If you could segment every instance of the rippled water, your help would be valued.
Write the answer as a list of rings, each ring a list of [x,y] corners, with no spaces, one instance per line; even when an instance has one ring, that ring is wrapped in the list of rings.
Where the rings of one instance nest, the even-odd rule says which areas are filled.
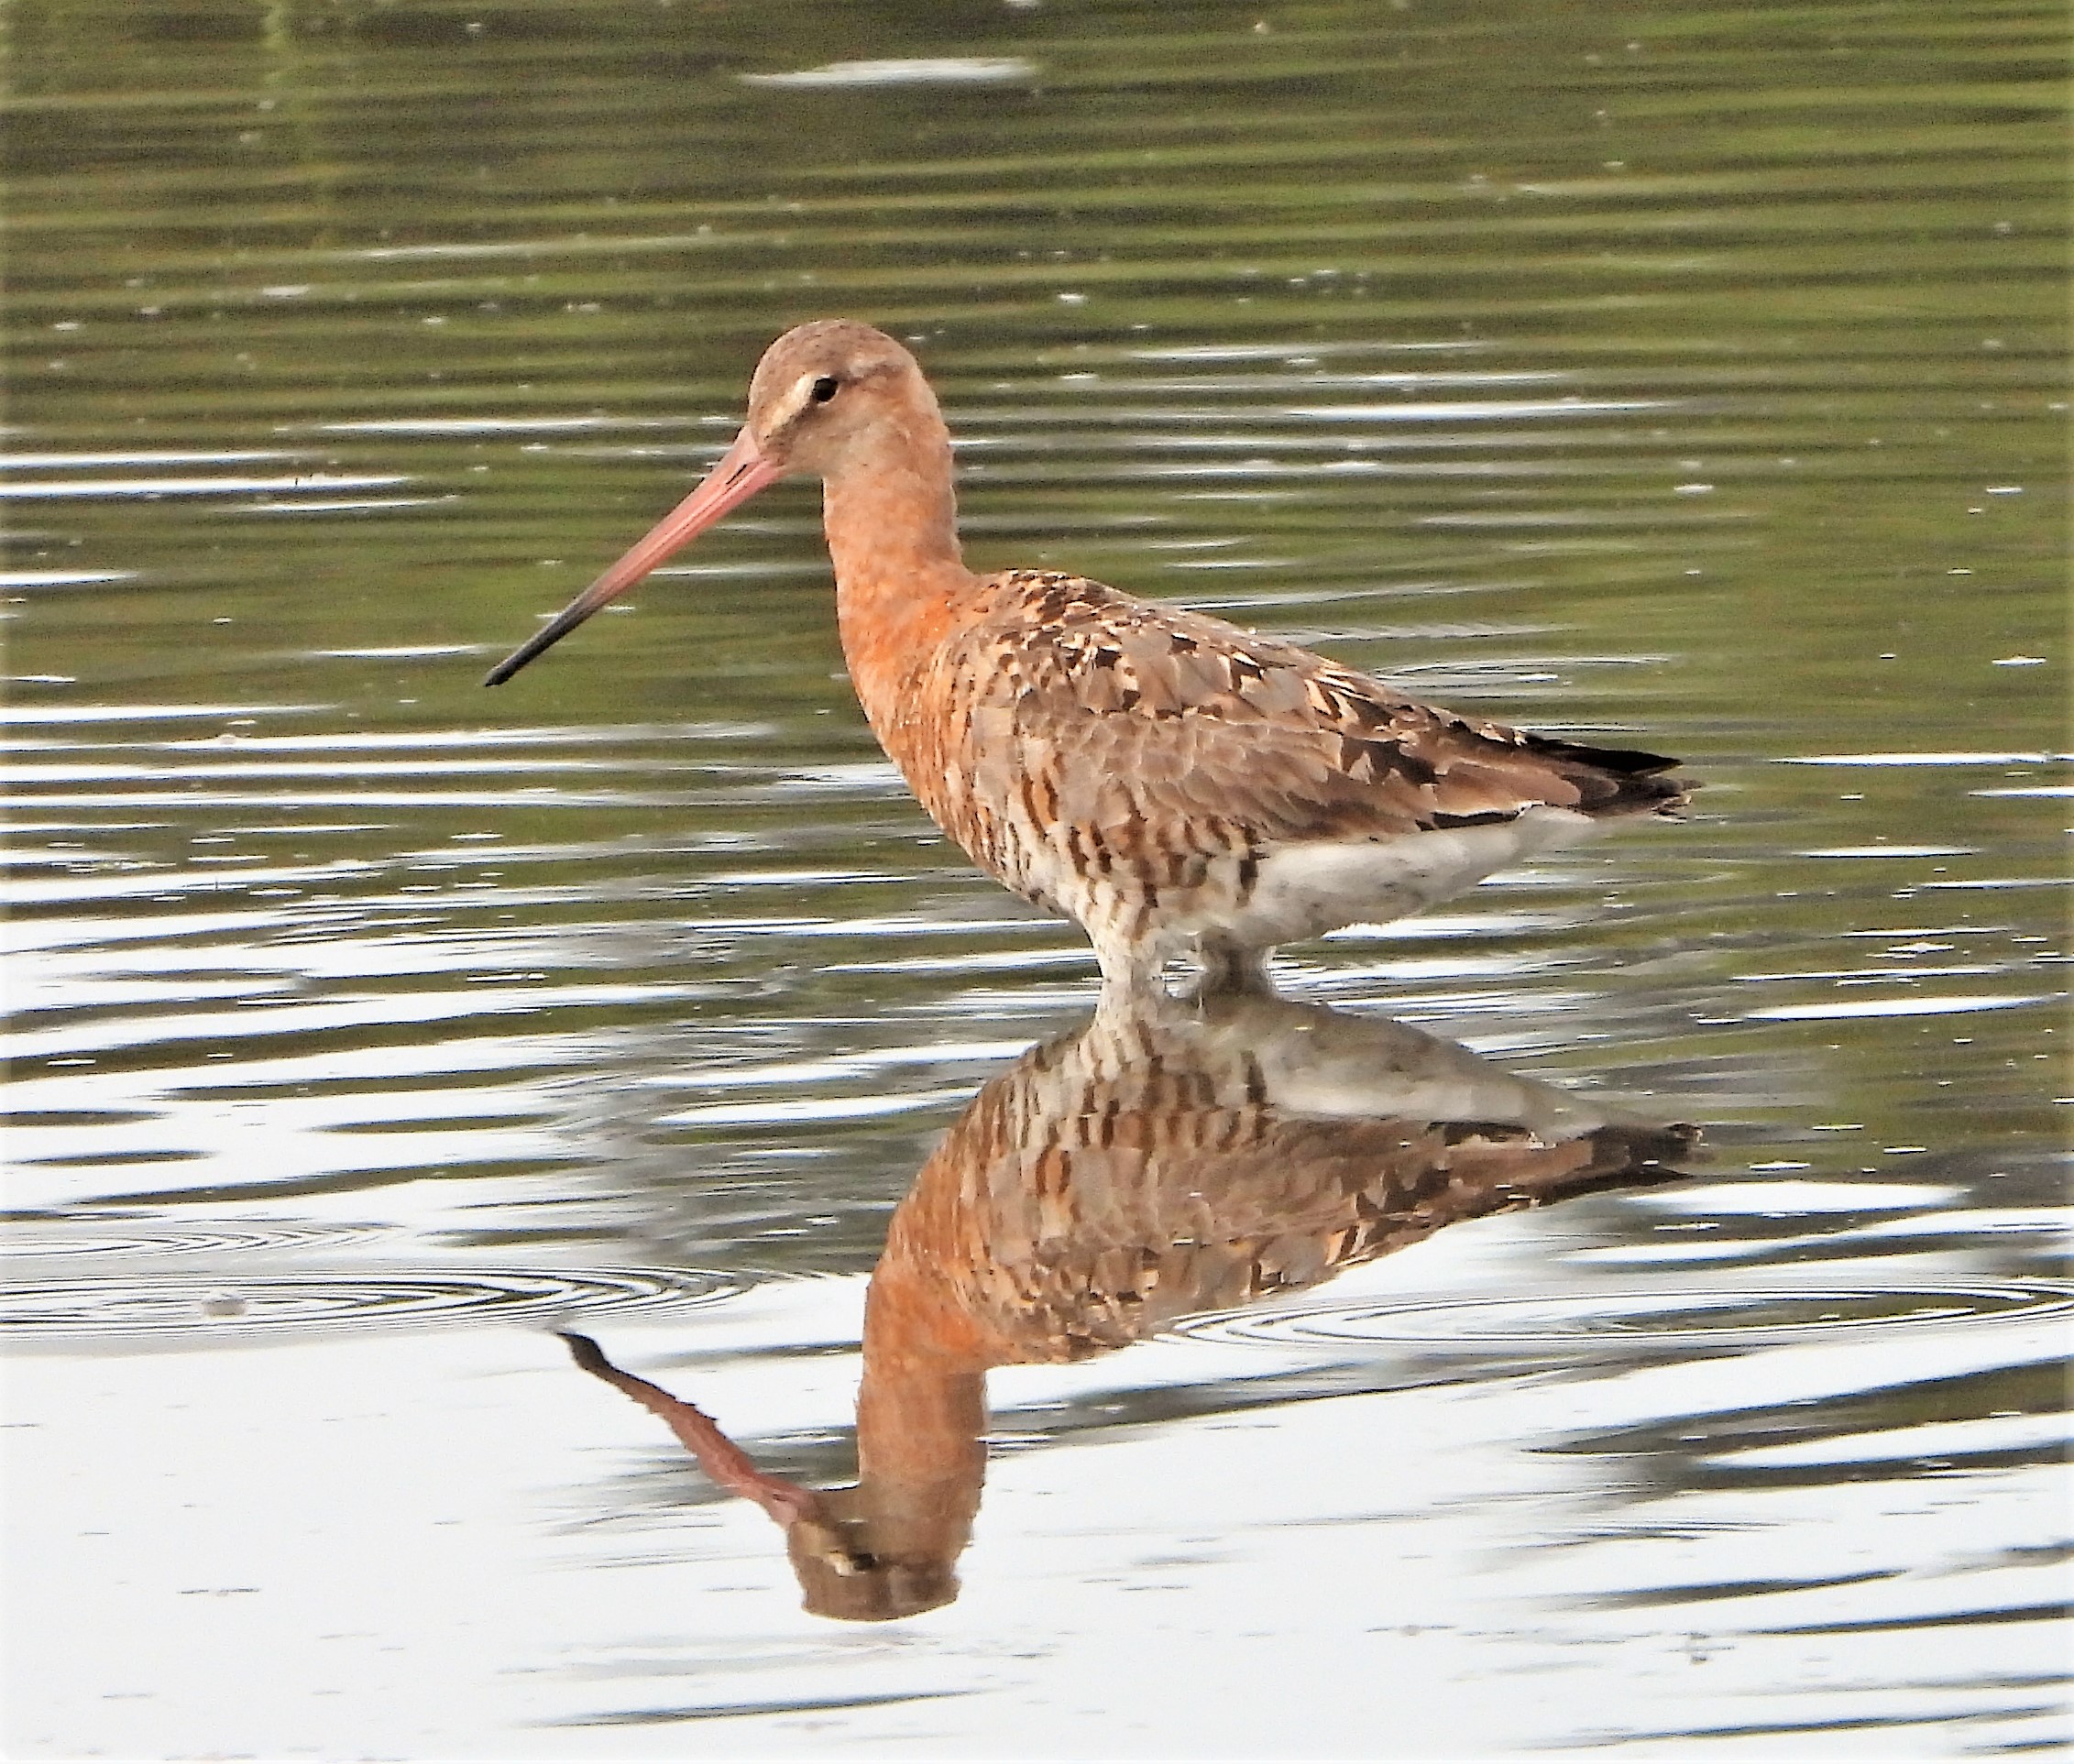
[[[872,5],[13,3],[5,556],[10,746],[7,1449],[11,1753],[859,1754],[1948,1756],[2064,1744],[2066,529],[2065,18],[2039,6]],[[1092,956],[938,840],[870,740],[843,679],[812,491],[774,490],[498,694],[479,675],[675,499],[731,435],[755,354],[789,322],[862,316],[913,341],[956,429],[971,561],[1070,567],[1313,643],[1438,699],[1553,732],[1678,752],[1706,783],[1693,818],[1536,861],[1425,917],[1290,950],[1277,1019],[1091,1029]],[[687,1402],[851,1540],[810,1548],[695,1469],[656,1419],[571,1365],[554,1328]],[[798,1609],[860,1550],[961,1584],[954,1603],[861,1630]]]

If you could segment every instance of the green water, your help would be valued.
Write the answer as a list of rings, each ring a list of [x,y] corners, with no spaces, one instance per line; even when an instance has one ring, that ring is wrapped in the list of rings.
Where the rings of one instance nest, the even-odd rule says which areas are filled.
[[[2056,8],[1777,5],[6,3],[8,778],[14,816],[9,1203],[26,1254],[18,1475],[86,1501],[71,1479],[105,1405],[167,1404],[150,1474],[200,1492],[160,1511],[143,1471],[9,1558],[54,1644],[111,1622],[163,1638],[204,1605],[231,1651],[273,1649],[280,1698],[225,1688],[213,1653],[117,1668],[29,1648],[9,1697],[8,1748],[653,1756],[685,1738],[658,1711],[731,1710],[742,1753],[1371,1749],[1379,1705],[1330,1696],[1351,1664],[1384,1689],[1440,1687],[1403,1756],[1591,1744],[1878,1756],[2042,1744],[2055,1645],[2038,1553],[2065,1530],[2035,1417],[2058,1408],[2057,1350],[1980,1322],[1794,1348],[1772,1281],[1805,1272],[1845,1315],[2049,1291],[2069,1088],[2064,1046],[2067,553],[2066,19]],[[1571,1408],[1497,1354],[1435,1370],[1378,1337],[1354,1357],[1302,1365],[1191,1336],[1047,1386],[1035,1369],[996,1375],[993,1473],[965,1597],[870,1657],[797,1612],[759,1517],[704,1499],[653,1427],[602,1400],[547,1342],[493,1322],[512,1282],[618,1269],[660,1308],[609,1347],[671,1378],[804,1475],[848,1476],[855,1299],[893,1210],[938,1136],[1029,1043],[1070,1030],[1096,970],[1074,928],[1032,914],[942,843],[877,752],[844,679],[810,486],[763,497],[506,688],[481,672],[616,555],[719,454],[763,345],[800,320],[855,316],[909,339],[941,394],[958,440],[967,556],[1070,569],[1294,637],[1443,701],[1535,729],[1677,754],[1706,782],[1695,813],[1498,879],[1425,918],[1289,951],[1284,990],[1460,1042],[1508,1070],[1707,1131],[1690,1185],[1483,1221],[1373,1266],[1361,1301],[1479,1302],[1528,1287],[1594,1316],[1646,1270],[1669,1317],[1681,1283],[1746,1299],[1784,1358],[1727,1382],[1704,1419],[1599,1366]],[[423,1634],[379,1605],[332,1609],[285,1546],[225,1574],[262,1593],[180,1600],[225,1541],[176,1516],[233,1498],[211,1453],[258,1413],[281,1418],[244,1450],[269,1487],[335,1460],[336,1551],[426,1556],[459,1507],[379,1527],[418,1471],[382,1453],[460,1454],[494,1570],[488,1605],[568,1606],[567,1633],[423,1596]],[[395,1334],[202,1330],[188,1279],[255,1305],[268,1278],[340,1293],[343,1317],[393,1263],[482,1302],[401,1300]],[[390,1433],[297,1407],[324,1368],[366,1363]],[[1278,1452],[1362,1462],[1385,1481],[1327,1517]],[[411,1670],[344,1673],[309,1639],[352,1630],[407,1645]],[[91,1533],[192,1558],[134,1595]],[[1856,1540],[1826,1588],[1873,1576],[1848,1609],[1795,1577],[1818,1538]],[[1719,1465],[1818,1435],[1758,1500]],[[1308,1685],[1336,1713],[1263,1731],[1275,1684]],[[1585,1563],[1426,1584],[1408,1563]],[[1228,1510],[1212,1497],[1221,1440],[1257,1488]],[[1862,1440],[1930,1427],[1884,1481]],[[1314,1526],[1355,1526],[1344,1557],[1313,1558]]]

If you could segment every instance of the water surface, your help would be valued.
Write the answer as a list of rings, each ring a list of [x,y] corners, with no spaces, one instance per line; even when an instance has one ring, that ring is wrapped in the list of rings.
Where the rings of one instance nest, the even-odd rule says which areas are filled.
[[[2035,5],[981,5],[12,4],[5,595],[13,802],[7,1415],[10,1751],[528,1756],[858,1754],[1949,1756],[2064,1744],[2065,594],[2064,17]],[[1211,1220],[1289,1277],[1202,1288],[1077,1359],[997,1364],[980,1500],[952,1604],[868,1628],[808,1615],[771,1521],[704,1479],[658,1421],[570,1364],[557,1326],[708,1412],[766,1474],[824,1491],[855,1482],[864,1291],[902,1197],[1032,1047],[1077,1046],[1096,974],[1080,934],[1019,906],[936,837],[870,740],[842,675],[811,488],[774,489],[497,694],[479,674],[643,529],[726,444],[756,353],[788,323],[839,312],[910,339],[956,428],[971,561],[1067,567],[1320,646],[1439,700],[1558,734],[1680,754],[1706,784],[1693,818],[1536,861],[1425,917],[1290,950],[1278,975],[1355,1064],[1276,1066],[1280,1121],[1415,1120],[1449,1145],[1576,1145],[1584,1120],[1700,1124],[1706,1144],[1554,1205],[1468,1209],[1413,1238],[1367,1233]],[[1402,1040],[1449,1046],[1468,1091],[1355,1107],[1346,1085]]]

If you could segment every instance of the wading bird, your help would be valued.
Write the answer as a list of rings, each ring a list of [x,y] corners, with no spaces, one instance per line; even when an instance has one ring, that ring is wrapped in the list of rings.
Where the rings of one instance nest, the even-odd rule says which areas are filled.
[[[1675,814],[1690,792],[1662,756],[1552,740],[1418,703],[1359,671],[1216,619],[1136,598],[1074,575],[1024,569],[978,576],[963,565],[956,529],[949,433],[919,365],[896,340],[858,322],[833,319],[797,326],[773,343],[753,373],[746,424],[713,471],[621,559],[487,677],[497,685],[763,488],[791,475],[820,477],[840,637],[851,680],[872,729],[930,816],[980,866],[1023,897],[1079,921],[1093,943],[1107,992],[1128,995],[1155,987],[1167,959],[1193,946],[1207,991],[1266,988],[1263,959],[1274,946],[1421,910],[1533,851],[1576,841],[1615,819]]]

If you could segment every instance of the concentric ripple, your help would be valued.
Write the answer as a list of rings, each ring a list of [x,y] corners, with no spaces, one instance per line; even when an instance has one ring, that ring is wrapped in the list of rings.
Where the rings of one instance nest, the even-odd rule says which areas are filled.
[[[1432,1348],[1575,1351],[1578,1346],[1634,1343],[1731,1348],[1782,1345],[1840,1335],[2061,1319],[2074,1313],[2074,1283],[2039,1279],[1983,1278],[1961,1282],[1772,1288],[1713,1288],[1356,1303],[1210,1313],[1178,1326],[1175,1332],[1193,1339],[1281,1348],[1399,1343]]]
[[[182,1256],[198,1255],[334,1251],[387,1235],[389,1228],[375,1225],[327,1224],[263,1221],[214,1220],[194,1223],[117,1220],[21,1221],[9,1224],[5,1253],[7,1263],[27,1259]]]
[[[214,1343],[228,1336],[280,1331],[328,1332],[444,1324],[505,1323],[579,1315],[686,1309],[719,1302],[741,1290],[729,1277],[701,1271],[632,1267],[569,1269],[374,1267],[328,1272],[226,1276],[108,1275],[22,1284],[0,1293],[0,1333],[32,1342],[116,1341],[191,1336]]]

